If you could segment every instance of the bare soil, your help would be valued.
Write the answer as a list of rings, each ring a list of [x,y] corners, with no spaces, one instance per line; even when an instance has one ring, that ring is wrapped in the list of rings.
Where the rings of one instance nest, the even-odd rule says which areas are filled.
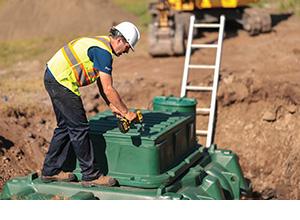
[[[218,148],[231,150],[239,156],[241,165],[245,176],[250,179],[254,187],[254,198],[263,199],[278,199],[295,200],[300,198],[300,119],[300,17],[292,14],[278,14],[273,8],[268,8],[272,16],[273,28],[272,32],[252,37],[238,27],[227,25],[223,48],[219,87],[217,95],[217,109],[214,140]],[[17,96],[0,93],[0,157],[0,194],[7,180],[19,176],[23,176],[35,171],[40,172],[56,123],[49,97],[45,90],[39,94],[24,94],[23,99],[40,103],[27,108],[23,107],[6,107],[7,103],[16,104]],[[136,48],[136,52],[116,58],[114,62],[114,85],[129,108],[147,109],[155,95],[180,95],[181,83],[185,57],[169,57],[151,58],[147,52],[147,33],[144,33]],[[99,94],[95,84],[81,89],[82,96],[88,117],[107,109]],[[23,62],[13,67],[14,71],[22,71],[25,77],[39,76],[42,81],[44,70],[44,63],[38,60],[33,62]],[[109,7],[98,8],[98,13],[118,14],[118,19],[131,20],[136,19],[108,1],[104,1]],[[207,50],[195,50],[192,56],[192,62],[200,64],[214,62],[214,54]],[[190,85],[209,85],[213,82],[211,74],[204,72],[194,77],[191,71]],[[30,37],[39,30],[29,30],[26,34],[24,28],[20,34],[17,29],[9,29],[9,35],[0,37],[4,39],[12,39],[16,36]],[[47,29],[60,29],[54,24],[57,18],[59,24],[65,25],[69,17],[50,16]],[[4,24],[2,18],[4,10],[25,2],[18,0],[11,0],[0,8],[0,29]],[[206,43],[215,41],[218,33],[205,31],[197,41]],[[209,95],[200,96],[194,93],[188,93],[188,97],[196,97],[200,105],[205,105],[208,101]],[[112,21],[106,15],[101,23],[110,26]],[[79,12],[78,1],[70,1],[73,8]],[[202,126],[204,119],[197,117],[198,126]],[[93,4],[101,1],[83,1]],[[93,8],[85,2],[88,11]],[[43,34],[52,35],[46,29]],[[96,31],[88,28],[82,31]],[[40,1],[46,4],[51,1]],[[201,137],[200,143],[205,144]],[[6,102],[3,97],[9,98]],[[67,9],[73,11],[72,7]]]

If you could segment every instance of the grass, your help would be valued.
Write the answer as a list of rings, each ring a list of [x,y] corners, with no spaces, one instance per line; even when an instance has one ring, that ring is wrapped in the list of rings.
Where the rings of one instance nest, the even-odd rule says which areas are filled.
[[[279,8],[277,8],[281,11],[287,11],[292,10],[296,12],[294,13],[300,15],[300,0],[290,0],[286,1],[280,0]]]
[[[5,73],[1,74],[0,81],[0,96],[2,100],[8,97],[8,101],[1,104],[0,109],[1,115],[10,116],[26,115],[29,116],[33,115],[33,113],[42,110],[40,106],[39,100],[32,99],[30,94],[39,94],[44,92],[43,80],[40,75],[33,77],[23,77],[24,72],[20,71],[15,71],[9,70]]]
[[[26,39],[4,41],[0,41],[0,99],[12,95],[17,99],[25,94],[35,93],[36,94],[44,91],[42,79],[40,76],[34,77],[22,77],[24,72],[20,71],[16,71],[14,67],[20,62],[37,60],[45,64],[51,56],[57,51],[57,49],[62,47],[65,42],[68,42],[78,36],[70,35],[65,36],[45,37]],[[141,32],[147,30],[147,26],[150,21],[150,16],[147,12],[147,1],[143,0],[112,0],[118,5],[138,17],[138,25]],[[0,6],[1,6],[8,0],[0,0]],[[12,107],[6,105],[9,103],[5,103],[6,108],[10,109]],[[9,102],[11,106],[13,102]]]
[[[120,6],[127,11],[128,11],[138,17],[138,25],[140,28],[142,32],[146,30],[147,30],[147,25],[150,23],[151,19],[151,18],[150,14],[147,13],[147,5],[149,1],[145,0],[113,0],[114,3]]]
[[[69,36],[51,37],[43,37],[30,39],[26,39],[5,41],[0,41],[0,71],[4,68],[12,65],[18,62],[26,60],[27,61],[38,60],[42,62],[46,63],[49,58],[55,53],[57,49],[63,46],[62,44],[71,40],[78,36],[67,35]],[[138,17],[138,25],[141,32],[147,31],[147,26],[151,19],[151,16],[147,12],[147,0],[113,0],[115,3]],[[0,6],[6,2],[6,0],[0,0]]]
[[[26,39],[6,41],[0,41],[0,70],[4,68],[12,65],[17,62],[26,60],[30,61],[35,60],[39,60],[46,63],[49,58],[55,53],[57,49],[63,46],[61,42],[65,43],[78,36],[67,35],[69,36],[51,37],[43,37],[31,39]],[[115,3],[138,17],[138,25],[141,32],[145,31],[147,30],[147,26],[151,19],[151,16],[147,12],[147,0],[113,0]],[[0,7],[3,3],[7,0],[0,0]]]
[[[30,39],[15,40],[5,41],[0,41],[0,98],[3,99],[6,97],[14,97],[13,99],[9,99],[8,103],[13,104],[14,102],[19,103],[23,101],[22,98],[24,95],[31,94],[36,94],[44,91],[43,80],[39,73],[36,77],[35,75],[26,77],[24,74],[27,74],[26,71],[22,71],[22,69],[17,67],[19,62],[30,61],[38,60],[42,63],[46,63],[49,58],[56,52],[57,48],[61,48],[63,40],[67,41],[68,36],[58,38],[54,37],[45,37]],[[21,62],[20,66],[24,65],[25,70],[26,68],[27,62],[23,64]]]
[[[42,63],[46,63],[49,58],[56,52],[57,48],[62,47],[64,42],[68,42],[74,36],[62,36],[60,37],[42,37],[38,38],[4,41],[0,41],[0,96],[1,100],[8,96],[8,101],[0,105],[0,110],[4,112],[16,112],[17,115],[19,111],[26,112],[30,115],[31,113],[29,109],[36,109],[39,104],[37,100],[33,100],[30,98],[30,94],[38,94],[45,91],[43,84],[43,79],[42,74],[26,76],[28,70],[21,71],[23,70],[17,67],[20,62],[20,66],[28,69],[26,65],[31,64],[31,62],[37,60]],[[27,102],[33,102],[29,105]],[[15,111],[11,109],[15,107]],[[21,110],[17,109],[21,108]]]
[[[21,60],[30,60],[31,58],[35,58],[39,56],[40,54],[44,52],[45,49],[42,47],[42,44],[36,43],[35,44],[35,40],[17,40],[13,41],[1,41],[0,44],[0,56],[1,58],[0,65],[9,66]]]
[[[0,67],[6,67],[16,63],[20,61],[24,61],[24,60],[28,61],[37,60],[45,62],[55,53],[58,48],[63,47],[62,42],[64,43],[70,41],[75,36],[70,36],[66,36],[54,37],[45,37],[26,39],[14,40],[4,41],[0,41]]]
[[[8,71],[7,73],[2,75],[0,83],[1,93],[7,94],[12,92],[16,94],[25,93],[37,93],[42,92],[43,88],[42,80],[40,76],[38,76],[24,80],[25,79],[21,79],[21,76],[22,72],[14,72]]]
[[[300,15],[300,0],[260,0],[258,3],[254,4],[252,4],[252,6],[256,6],[260,7],[263,5],[268,4],[272,4],[274,3],[278,5],[277,7],[277,11],[280,13],[287,12],[287,11],[295,13],[295,14]]]
[[[1,6],[8,0],[0,0],[0,6]]]

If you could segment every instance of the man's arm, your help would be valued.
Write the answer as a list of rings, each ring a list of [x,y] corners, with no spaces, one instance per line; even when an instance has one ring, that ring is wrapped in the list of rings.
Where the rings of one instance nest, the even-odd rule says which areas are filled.
[[[100,76],[97,80],[97,85],[100,93],[104,100],[109,107],[110,103],[105,94],[103,90],[103,88],[100,78]]]
[[[125,104],[124,104],[117,91],[114,89],[111,75],[104,73],[100,71],[100,76],[97,81],[98,88],[101,95],[105,101],[109,106],[113,112],[113,113],[120,114],[127,119],[130,123],[135,122],[137,122],[137,116],[134,112],[129,111]]]
[[[99,90],[99,91],[102,97],[106,103],[110,108],[112,112],[117,118],[121,118],[122,116],[121,112],[111,103],[110,103],[105,94],[103,90],[103,89],[100,78],[97,79],[97,83]]]

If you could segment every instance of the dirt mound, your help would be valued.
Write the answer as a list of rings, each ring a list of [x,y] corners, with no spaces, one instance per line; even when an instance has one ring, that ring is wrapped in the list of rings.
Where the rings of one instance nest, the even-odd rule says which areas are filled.
[[[0,7],[0,29],[2,30],[0,33],[0,40],[19,39],[46,36],[54,36],[68,34],[76,34],[80,35],[90,33],[107,34],[112,25],[126,20],[136,23],[136,17],[125,11],[113,3],[109,0],[71,0],[67,1],[55,0],[8,0],[4,5]]]
[[[274,82],[248,75],[229,82],[223,79],[220,84],[220,92],[218,96],[218,102],[219,108],[217,116],[216,134],[215,142],[221,147],[225,146],[234,152],[239,156],[243,168],[244,174],[250,178],[257,192],[260,192],[263,198],[292,199],[299,199],[300,194],[298,188],[300,181],[300,172],[298,168],[300,162],[298,159],[300,152],[299,148],[300,142],[299,134],[300,126],[299,120],[300,116],[300,101],[299,96],[300,84],[288,82]],[[272,195],[266,195],[271,192]]]

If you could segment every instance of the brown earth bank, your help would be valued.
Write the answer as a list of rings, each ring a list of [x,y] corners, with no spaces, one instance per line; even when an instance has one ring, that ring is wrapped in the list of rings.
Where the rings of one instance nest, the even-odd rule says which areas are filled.
[[[299,138],[300,126],[300,17],[292,14],[279,14],[268,8],[272,15],[273,28],[272,32],[252,37],[238,27],[232,28],[227,24],[223,48],[219,87],[217,95],[217,107],[214,140],[218,148],[231,150],[239,156],[244,176],[250,179],[254,188],[254,198],[267,199],[287,199],[294,200],[300,198],[300,160]],[[27,93],[22,98],[13,93],[7,94],[0,93],[0,173],[0,194],[3,189],[6,181],[16,176],[23,176],[35,171],[40,172],[45,154],[48,149],[52,134],[56,124],[51,104],[46,92],[38,93]],[[143,33],[141,40],[137,45],[136,52],[116,58],[114,62],[114,85],[129,108],[147,109],[155,95],[170,95],[179,96],[180,92],[184,61],[185,57],[169,57],[151,58],[147,52],[147,33]],[[81,89],[84,106],[89,117],[107,109],[103,101],[99,96],[96,84]],[[16,81],[38,76],[42,82],[44,67],[44,62],[38,60],[30,62],[21,62],[13,66],[10,71],[22,71],[23,76],[15,79]],[[191,61],[199,64],[214,62],[213,52],[205,50],[198,50],[193,53]],[[212,81],[211,73],[202,73],[192,77],[192,71],[189,81],[191,85],[210,85]],[[216,41],[218,33],[205,31],[197,41],[203,43]],[[197,98],[199,105],[205,105],[208,100],[208,94],[201,96],[195,93],[188,93],[187,96]],[[119,19],[127,20],[134,19],[130,14],[123,12]],[[103,9],[112,13],[121,9],[114,7]],[[27,105],[18,105],[20,98],[26,101]],[[9,36],[13,38],[16,34],[12,28]],[[197,118],[198,127],[203,124],[201,118]],[[0,19],[4,8],[8,5],[3,5],[0,9]],[[71,5],[76,8],[77,1],[73,0]],[[11,4],[24,1],[10,0]],[[111,26],[111,21],[107,19],[106,25]],[[1,69],[0,77],[5,70]],[[201,137],[200,143],[205,144]],[[105,1],[109,6],[111,1]],[[63,21],[68,19],[58,18]]]

